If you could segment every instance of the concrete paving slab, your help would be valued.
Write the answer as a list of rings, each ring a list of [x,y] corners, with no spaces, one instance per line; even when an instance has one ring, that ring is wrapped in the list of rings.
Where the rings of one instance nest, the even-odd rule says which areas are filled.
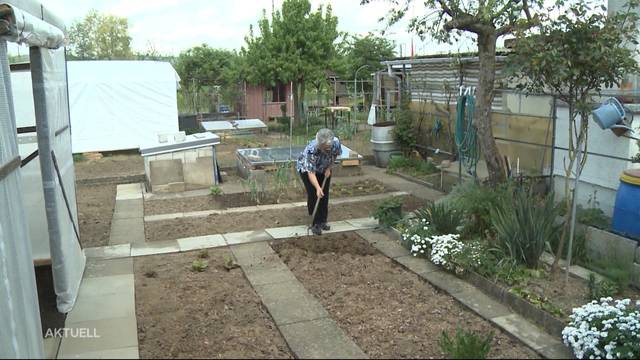
[[[251,243],[229,246],[238,264],[244,267],[245,266],[255,265],[263,263],[274,262],[279,262],[281,261],[277,255],[269,245],[267,242],[255,242]]]
[[[56,359],[57,357],[61,341],[61,338],[57,337],[50,337],[48,338],[44,338],[43,341],[44,352],[43,354],[45,359]]]
[[[523,342],[536,351],[546,348],[550,346],[560,344],[560,341],[549,335],[519,315],[515,314],[512,314],[491,319],[491,321],[511,334]]]
[[[77,354],[69,355],[59,358],[62,359],[139,359],[139,354],[138,347],[128,347],[130,348],[125,348],[109,350],[93,352],[89,352],[81,354]]]
[[[91,258],[111,259],[127,257],[131,256],[131,244],[122,244],[120,245],[107,246],[99,247],[87,248],[83,249],[86,257]]]
[[[464,291],[468,291],[475,288],[472,285],[462,280],[451,274],[444,271],[434,271],[428,273],[418,274],[424,278],[430,283],[437,288],[445,291],[452,295],[454,295]]]
[[[142,199],[137,199],[135,200],[122,200],[116,201],[113,217],[115,219],[138,218],[142,218],[144,212],[143,207],[143,203]]]
[[[228,245],[234,245],[246,243],[264,241],[268,241],[273,239],[268,233],[263,230],[256,230],[252,231],[245,231],[241,232],[227,233],[223,235],[225,240]]]
[[[329,222],[328,225],[330,225],[331,229],[327,231],[323,231],[323,234],[337,233],[342,232],[359,230],[357,228],[345,221],[335,221],[333,222]],[[305,230],[305,236],[306,234],[306,228]]]
[[[405,191],[393,191],[395,192],[390,192],[379,194],[366,195],[349,197],[337,198],[330,201],[335,205],[338,204],[342,204],[358,202],[371,201],[382,200],[394,196],[405,196],[410,194]]]
[[[86,264],[84,275],[84,279],[118,275],[133,274],[133,259],[129,257],[128,258],[112,259],[104,259],[88,258]]]
[[[127,218],[119,219],[115,218],[112,220],[109,244],[111,245],[144,243],[145,239],[143,219],[141,217],[137,218]]]
[[[294,275],[284,263],[272,256],[270,256],[271,261],[266,261],[262,263],[243,266],[242,268],[247,278],[253,286],[257,286],[285,282],[292,282],[297,280]]]
[[[426,259],[415,257],[411,255],[404,255],[406,256],[401,256],[394,259],[397,262],[401,264],[410,270],[419,275],[423,275],[428,273],[441,271],[438,267],[427,261]]]
[[[114,294],[98,296],[86,296],[78,297],[75,305],[72,311],[68,314],[65,325],[68,327],[75,323],[82,322],[127,317],[131,317],[135,318],[135,299],[129,294]]]
[[[371,217],[370,217],[365,218],[350,219],[346,220],[346,222],[359,229],[365,229],[376,228],[378,225],[378,221],[375,219]]]
[[[328,317],[328,314],[322,305],[304,288],[300,282],[296,281],[277,283],[258,286],[253,286],[271,315],[278,326],[282,325]]]
[[[300,225],[298,226],[293,226],[265,229],[265,231],[275,239],[279,239],[290,238],[300,236],[306,236],[307,232],[307,225]],[[308,233],[311,234],[311,232]]]
[[[143,244],[134,244],[131,249],[131,256],[135,257],[139,256],[154,255],[158,254],[175,253],[180,251],[178,243],[175,239],[167,241],[147,242]]]
[[[134,274],[125,274],[123,275],[117,275],[88,278],[83,278],[80,287],[78,295],[80,297],[87,297],[118,294],[127,294],[133,297],[134,295]]]
[[[183,217],[206,217],[212,215],[222,214],[224,212],[221,210],[204,210],[202,211],[188,212],[182,213]]]
[[[573,359],[574,357],[573,352],[562,343],[557,343],[559,344],[550,345],[537,351],[540,353],[547,359]]]
[[[289,346],[297,358],[306,359],[360,359],[367,358],[367,356],[336,324],[332,319],[319,319],[317,320],[304,322],[281,326],[280,329]]]
[[[144,216],[144,222],[163,221],[170,220],[184,217],[184,213],[173,213],[169,214],[165,214],[151,215]]]
[[[257,206],[247,206],[243,207],[238,207],[230,208],[223,210],[222,209],[222,213],[231,213],[250,212],[255,212],[260,210],[261,209]]]
[[[136,183],[134,184],[121,184],[117,185],[117,189],[116,200],[126,200],[141,199],[143,198],[142,191],[142,187],[140,183]]]
[[[181,252],[202,249],[218,247],[225,246],[226,244],[224,237],[221,235],[217,234],[215,235],[211,235],[195,237],[179,239],[177,241]]]
[[[99,353],[115,349],[134,347],[138,347],[137,328],[137,324],[135,316],[74,323],[75,324],[69,326],[71,334],[84,334],[89,336],[80,336],[76,337],[68,336],[62,339],[62,343],[60,349],[60,356],[65,357],[76,354],[82,354],[90,352]]]
[[[370,230],[360,230],[356,232],[373,246],[388,257],[393,258],[401,257],[410,255],[410,252],[401,245],[396,241],[390,239],[386,233],[368,229]],[[409,261],[414,261],[412,260],[406,260]]]
[[[499,303],[486,295],[481,291],[473,286],[453,295],[456,299],[470,308],[485,318],[493,318],[511,314],[512,312],[509,308]]]

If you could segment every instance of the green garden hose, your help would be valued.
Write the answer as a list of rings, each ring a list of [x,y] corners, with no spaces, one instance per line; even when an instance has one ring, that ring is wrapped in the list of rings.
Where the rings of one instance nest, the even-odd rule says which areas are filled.
[[[473,125],[473,116],[475,108],[475,101],[473,96],[469,95],[463,95],[458,98],[457,107],[455,133],[455,140],[459,156],[459,160],[468,172],[475,177],[476,175],[477,164],[479,160],[480,154],[477,141],[477,131]]]

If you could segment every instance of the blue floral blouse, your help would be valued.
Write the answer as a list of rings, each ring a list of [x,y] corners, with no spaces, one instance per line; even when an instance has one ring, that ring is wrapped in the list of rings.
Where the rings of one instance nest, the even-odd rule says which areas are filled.
[[[322,152],[317,146],[317,140],[312,140],[305,148],[297,159],[296,168],[299,172],[308,172],[323,173],[329,166],[333,164],[342,151],[340,142],[338,138],[334,137],[332,146],[330,152]]]

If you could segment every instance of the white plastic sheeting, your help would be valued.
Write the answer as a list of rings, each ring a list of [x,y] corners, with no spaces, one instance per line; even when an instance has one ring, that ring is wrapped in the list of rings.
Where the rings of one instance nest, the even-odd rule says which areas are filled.
[[[63,45],[65,37],[63,32],[59,29],[26,12],[20,10],[4,2],[0,2],[0,7],[6,7],[10,8],[12,12],[13,22],[11,29],[12,34],[6,37],[11,41],[18,43],[25,43],[30,46],[43,47],[52,49],[56,49]]]
[[[21,174],[19,168],[15,168],[0,176],[0,323],[0,358],[43,358],[42,330],[39,315],[38,297],[33,266],[30,242],[26,240],[28,236],[21,186]],[[8,164],[18,156],[13,108],[7,56],[7,45],[5,41],[0,41],[0,72],[4,75],[0,84],[0,169]]]
[[[31,47],[30,53],[39,153],[46,209],[54,286],[57,297],[57,309],[62,313],[68,313],[73,307],[81,281],[86,259],[80,247],[77,235],[77,213],[75,191],[75,178],[71,145],[71,138],[68,105],[64,49],[54,50]]]
[[[68,68],[69,94],[71,113],[73,152],[109,151],[140,148],[144,144],[153,143],[159,134],[178,133],[177,85],[179,79],[177,73],[168,62],[144,61],[69,61]]]

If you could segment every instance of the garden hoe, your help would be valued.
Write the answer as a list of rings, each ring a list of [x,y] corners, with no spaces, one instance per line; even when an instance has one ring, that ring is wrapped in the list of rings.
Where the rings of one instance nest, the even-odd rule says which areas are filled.
[[[312,215],[311,214],[310,224],[307,228],[307,236],[309,236],[309,232],[313,225],[313,221],[317,212],[321,198],[317,198],[315,204],[314,209]],[[325,185],[328,178],[329,177],[325,177],[323,180],[321,187],[323,190],[324,192]]]

